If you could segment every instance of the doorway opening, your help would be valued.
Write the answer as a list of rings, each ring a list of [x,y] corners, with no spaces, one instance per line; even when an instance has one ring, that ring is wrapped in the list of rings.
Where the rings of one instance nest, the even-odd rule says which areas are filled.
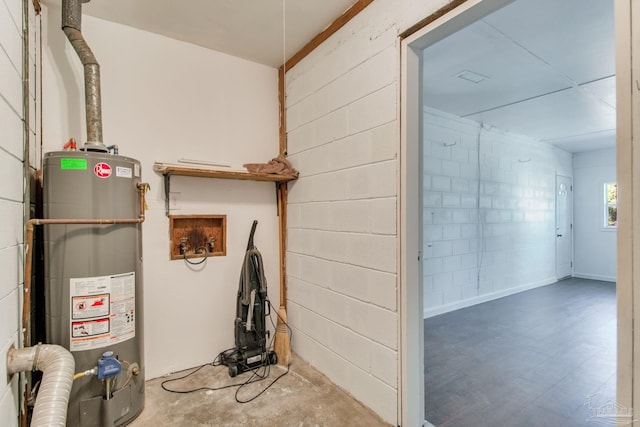
[[[484,0],[463,6],[465,10],[411,43],[419,71],[418,138],[421,165],[417,165],[422,200],[414,207],[420,210],[421,237],[418,243],[423,256],[418,268],[423,294],[426,419],[441,425],[464,425],[464,412],[476,420],[487,409],[489,425],[501,425],[498,408],[511,408],[504,415],[554,414],[556,421],[586,422],[595,407],[616,399],[615,327],[616,233],[606,228],[606,198],[603,185],[615,178],[615,79],[613,3],[594,2],[594,7],[549,1],[516,0],[512,2]],[[570,324],[584,328],[565,332],[586,338],[573,344],[586,359],[567,356],[572,350],[552,343],[564,341],[559,331]],[[588,373],[549,369],[550,363],[563,353],[568,366],[578,364],[589,369]],[[535,389],[528,375],[536,368],[550,375]],[[525,392],[518,398],[534,412],[526,414],[511,401],[519,390]],[[592,377],[578,387],[566,387],[573,377]],[[532,345],[541,338],[552,338],[540,348]],[[467,327],[483,325],[485,336]],[[549,391],[564,394],[566,406]],[[506,304],[506,310],[500,312],[497,303]],[[590,299],[576,289],[591,293]],[[445,346],[454,351],[448,358]],[[498,393],[486,392],[504,386]],[[501,327],[517,327],[515,332]],[[535,366],[516,363],[523,360]]]

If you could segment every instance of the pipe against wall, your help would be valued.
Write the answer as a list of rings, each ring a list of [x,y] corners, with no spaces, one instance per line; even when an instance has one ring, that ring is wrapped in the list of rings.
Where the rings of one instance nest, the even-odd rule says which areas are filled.
[[[62,29],[79,57],[84,69],[85,103],[86,115],[87,140],[83,148],[90,151],[100,151],[104,152],[108,151],[103,143],[102,127],[100,69],[98,62],[95,56],[85,40],[81,32],[81,3],[89,1],[73,0],[63,0],[62,7]]]

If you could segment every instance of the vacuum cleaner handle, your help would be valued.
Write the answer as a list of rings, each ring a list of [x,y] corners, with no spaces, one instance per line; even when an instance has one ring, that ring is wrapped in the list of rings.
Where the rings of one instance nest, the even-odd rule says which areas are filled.
[[[254,245],[254,236],[255,232],[258,222],[257,220],[253,220],[255,221],[253,222],[250,234],[247,249],[247,251],[251,249]]]

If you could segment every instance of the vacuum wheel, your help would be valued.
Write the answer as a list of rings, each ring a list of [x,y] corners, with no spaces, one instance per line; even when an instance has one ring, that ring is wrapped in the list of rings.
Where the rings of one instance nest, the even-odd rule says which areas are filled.
[[[238,369],[236,365],[231,365],[233,366],[229,366],[229,369],[228,367],[230,377],[236,377],[238,374]]]
[[[278,359],[276,353],[272,351],[272,352],[269,353],[268,361],[269,359],[269,364],[273,365],[277,364]]]

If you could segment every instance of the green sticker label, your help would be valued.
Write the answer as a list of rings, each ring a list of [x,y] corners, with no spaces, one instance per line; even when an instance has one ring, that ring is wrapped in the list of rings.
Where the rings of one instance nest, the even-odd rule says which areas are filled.
[[[87,159],[81,158],[61,158],[61,162],[60,166],[62,170],[87,170]]]

